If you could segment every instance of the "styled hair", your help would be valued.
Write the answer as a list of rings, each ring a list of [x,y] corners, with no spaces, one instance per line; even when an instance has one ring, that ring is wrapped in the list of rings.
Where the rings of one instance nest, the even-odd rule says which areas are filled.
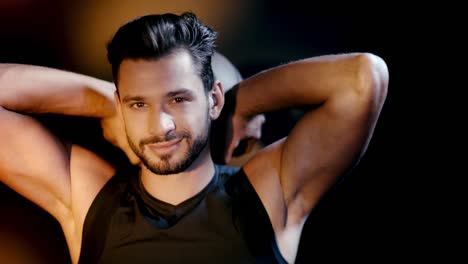
[[[117,87],[119,69],[120,65],[124,59],[133,59],[156,60],[177,50],[184,49],[188,51],[192,58],[196,72],[200,75],[206,91],[211,91],[214,81],[214,77],[211,65],[211,58],[214,52],[215,42],[218,34],[206,25],[200,22],[196,15],[190,12],[186,12],[180,15],[170,13],[155,15],[155,14],[138,17],[130,21],[119,28],[107,46],[107,57],[109,62],[112,66],[112,72],[115,83]]]

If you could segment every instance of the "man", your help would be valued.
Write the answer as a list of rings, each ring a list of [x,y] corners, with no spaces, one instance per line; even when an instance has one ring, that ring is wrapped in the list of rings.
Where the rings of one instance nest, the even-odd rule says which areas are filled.
[[[116,89],[109,83],[76,74],[35,67],[4,65],[0,73],[0,115],[2,147],[0,151],[0,180],[53,215],[61,225],[67,241],[73,263],[153,263],[221,262],[226,263],[291,263],[295,260],[301,232],[306,218],[325,192],[362,157],[370,139],[386,96],[388,77],[386,65],[379,57],[371,54],[345,54],[316,57],[294,62],[265,71],[239,83],[232,93],[235,101],[222,112],[228,119],[228,141],[224,161],[229,162],[236,146],[244,139],[258,137],[263,113],[294,106],[310,106],[309,110],[286,137],[262,149],[239,169],[214,164],[209,149],[209,125],[220,116],[224,103],[223,85],[214,79],[210,65],[216,34],[189,12],[180,16],[169,14],[144,16],[131,21],[119,29],[108,46],[108,57],[112,67]],[[37,121],[20,113],[55,113],[103,118],[102,124],[106,138],[124,151],[137,169],[119,170],[94,153],[77,145],[66,146]]]

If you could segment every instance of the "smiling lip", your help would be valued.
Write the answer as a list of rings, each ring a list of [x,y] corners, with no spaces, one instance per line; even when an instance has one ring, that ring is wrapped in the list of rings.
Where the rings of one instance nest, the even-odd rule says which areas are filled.
[[[177,138],[179,139],[175,139],[168,141],[158,143],[148,144],[148,147],[153,150],[159,152],[170,152],[175,149],[176,149],[179,144],[182,140],[182,138]]]

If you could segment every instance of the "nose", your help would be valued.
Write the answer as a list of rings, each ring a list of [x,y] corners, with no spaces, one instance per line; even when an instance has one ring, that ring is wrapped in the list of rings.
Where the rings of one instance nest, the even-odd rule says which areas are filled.
[[[167,135],[170,132],[175,129],[175,124],[172,116],[164,111],[160,111],[159,113],[154,113],[151,117],[149,121],[149,131],[152,135],[163,136]]]

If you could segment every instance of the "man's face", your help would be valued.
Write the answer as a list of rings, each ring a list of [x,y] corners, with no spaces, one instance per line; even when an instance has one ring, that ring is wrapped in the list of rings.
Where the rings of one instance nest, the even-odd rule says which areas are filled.
[[[154,173],[161,175],[173,174],[185,171],[207,146],[209,130],[211,121],[209,110],[208,96],[204,90],[203,84],[201,79],[194,69],[192,59],[186,51],[178,51],[155,61],[141,60],[125,60],[121,63],[118,80],[120,99],[120,105],[125,124],[127,136],[130,146],[146,167]]]

